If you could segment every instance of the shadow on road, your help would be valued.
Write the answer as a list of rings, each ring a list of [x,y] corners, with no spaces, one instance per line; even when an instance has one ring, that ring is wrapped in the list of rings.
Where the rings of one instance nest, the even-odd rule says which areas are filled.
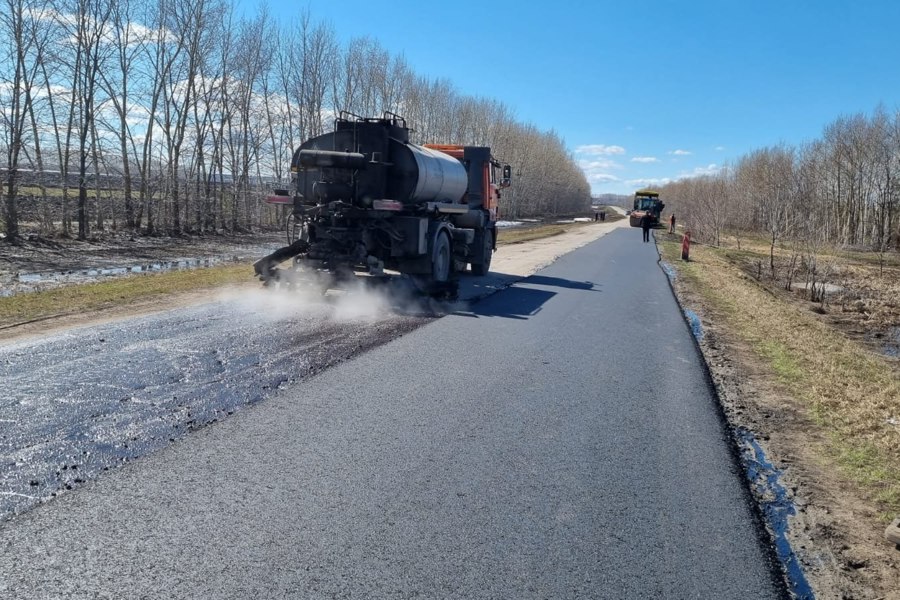
[[[524,320],[539,313],[544,304],[557,293],[548,291],[522,287],[512,286],[503,293],[503,298],[499,299],[495,296],[483,300],[474,304],[466,311],[458,312],[453,314],[476,317],[500,317]]]
[[[537,314],[547,302],[559,292],[529,286],[553,287],[595,292],[601,292],[598,285],[588,281],[575,281],[562,278],[536,275],[515,281],[515,276],[503,274],[491,273],[491,281],[507,281],[502,294],[493,295],[476,302],[464,310],[454,311],[456,315],[476,317],[502,317],[516,319],[526,319]],[[484,292],[500,291],[494,284],[484,284]],[[479,284],[475,283],[473,287],[478,290]]]
[[[521,282],[524,283],[545,286],[551,286],[590,291],[599,291],[598,285],[588,281],[575,281],[557,277],[551,277],[540,275],[532,275]]]

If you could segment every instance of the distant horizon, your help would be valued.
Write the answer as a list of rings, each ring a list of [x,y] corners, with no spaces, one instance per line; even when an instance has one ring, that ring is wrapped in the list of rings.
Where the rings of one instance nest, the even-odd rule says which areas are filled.
[[[842,116],[874,111],[880,104],[893,112],[900,102],[897,80],[883,75],[894,71],[900,53],[894,43],[893,25],[900,21],[900,3],[878,0],[850,5],[836,0],[783,2],[768,0],[749,4],[699,0],[688,3],[648,2],[635,6],[617,2],[575,3],[566,10],[547,10],[543,2],[499,0],[486,11],[480,5],[394,1],[391,11],[373,11],[370,2],[310,0],[304,5],[277,0],[268,3],[268,12],[276,22],[290,21],[307,8],[313,21],[330,23],[341,43],[365,35],[394,55],[402,55],[419,75],[449,80],[460,93],[503,101],[521,121],[559,133],[585,173],[594,194],[609,193],[627,195],[644,186],[658,186],[681,178],[713,173],[755,149],[782,144],[799,145],[819,137],[825,127]],[[257,3],[242,0],[238,6],[248,15],[258,11]]]

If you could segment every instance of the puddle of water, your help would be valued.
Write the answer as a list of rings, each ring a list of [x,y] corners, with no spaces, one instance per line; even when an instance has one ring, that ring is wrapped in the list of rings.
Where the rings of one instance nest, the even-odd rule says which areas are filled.
[[[801,600],[814,600],[815,596],[804,574],[799,561],[791,546],[787,536],[789,517],[797,513],[786,489],[780,484],[781,471],[770,462],[753,434],[746,429],[738,428],[736,432],[746,475],[762,508],[767,523],[774,537],[777,555],[785,571],[792,597]]]
[[[694,311],[686,309],[684,313],[689,323],[692,332],[697,341],[702,341],[704,334],[703,328],[700,320],[698,316]]]
[[[880,344],[880,353],[895,358],[900,358],[900,327],[892,327],[879,336],[879,332],[874,332],[865,336],[867,340]]]

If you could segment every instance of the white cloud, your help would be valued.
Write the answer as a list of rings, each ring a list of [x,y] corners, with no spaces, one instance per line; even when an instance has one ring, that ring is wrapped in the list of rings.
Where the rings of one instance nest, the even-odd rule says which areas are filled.
[[[669,151],[669,154],[676,156],[687,156],[692,154],[692,152],[687,150],[679,149],[675,149],[677,150]]]
[[[588,182],[593,186],[609,184],[620,181],[619,177],[610,173],[610,170],[621,169],[623,166],[609,159],[596,157],[589,160],[578,160],[578,165],[583,171]]]
[[[622,165],[612,160],[601,158],[594,158],[596,159],[586,160],[582,159],[577,161],[578,166],[587,172],[612,169],[621,169]]]
[[[661,187],[667,184],[684,179],[695,177],[714,175],[718,174],[724,167],[716,164],[710,164],[706,166],[697,167],[690,171],[684,171],[674,177],[652,178],[644,178],[632,179],[624,181],[626,185],[633,186],[637,188],[644,187],[652,188],[657,187]]]
[[[679,178],[691,177],[709,175],[714,175],[718,173],[722,170],[722,167],[718,165],[713,163],[708,165],[704,167],[697,167],[693,169],[690,173],[684,173],[679,176]]]
[[[633,157],[630,162],[645,163],[654,163],[659,162],[658,158],[654,157]]]
[[[610,172],[623,169],[623,165],[609,158],[610,155],[621,154],[625,152],[624,148],[617,146],[597,145],[579,146],[575,153],[583,156],[576,162],[584,173],[586,178],[593,188],[600,186],[606,186],[620,181],[619,177]]]
[[[642,178],[638,179],[626,180],[626,184],[635,188],[650,188],[661,187],[675,180],[671,178]]]
[[[606,183],[617,182],[621,180],[612,174],[604,173],[592,173],[586,175],[589,183]]]
[[[714,150],[719,151],[723,151],[726,149],[725,147],[720,145],[715,147]]]
[[[575,154],[590,155],[614,155],[623,154],[627,151],[622,147],[617,145],[591,144],[589,145],[584,145],[578,146],[575,150]]]

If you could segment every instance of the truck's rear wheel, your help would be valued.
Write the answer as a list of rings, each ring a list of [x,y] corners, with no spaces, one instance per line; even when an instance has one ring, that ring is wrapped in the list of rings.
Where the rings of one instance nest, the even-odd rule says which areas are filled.
[[[481,261],[478,263],[472,263],[472,270],[473,274],[480,276],[488,274],[491,262],[493,249],[493,233],[489,230],[485,230],[483,237],[483,241],[481,255]]]
[[[441,231],[436,237],[432,253],[432,279],[434,282],[443,283],[449,280],[453,262],[449,237],[446,232]]]

